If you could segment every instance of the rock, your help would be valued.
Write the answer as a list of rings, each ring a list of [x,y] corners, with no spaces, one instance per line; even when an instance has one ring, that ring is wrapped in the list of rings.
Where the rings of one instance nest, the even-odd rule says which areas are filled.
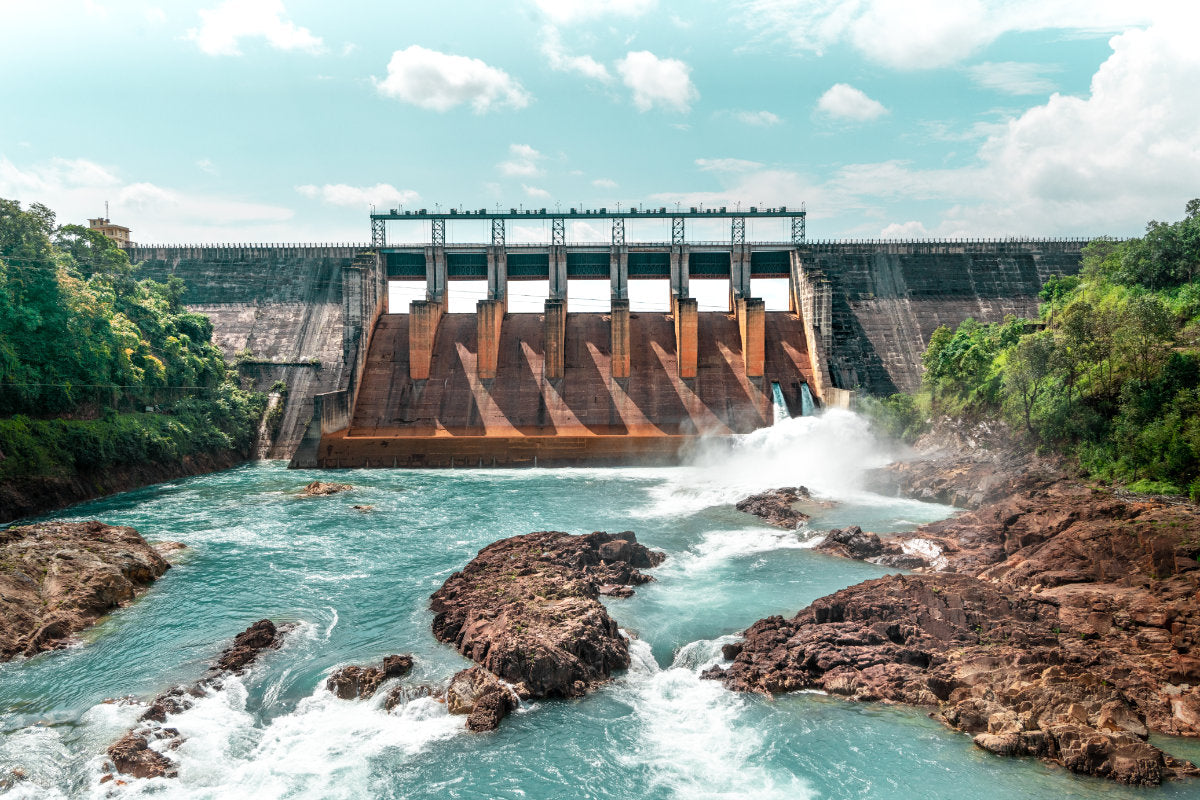
[[[398,706],[411,700],[423,697],[441,697],[445,693],[429,685],[409,686],[398,685],[392,688],[385,697],[383,706],[386,711],[391,711]]]
[[[313,481],[305,487],[298,496],[301,497],[310,497],[331,495],[351,490],[354,488],[352,485],[329,482]]]
[[[327,688],[341,699],[365,699],[373,696],[383,682],[392,678],[402,677],[411,671],[413,663],[412,657],[408,655],[391,655],[384,658],[382,665],[365,667],[352,665],[339,669],[331,675],[326,684]]]
[[[498,727],[501,720],[517,706],[517,699],[514,692],[488,671],[478,667],[471,667],[456,674],[452,679],[446,693],[447,710],[452,714],[468,714],[467,729],[477,732],[492,730]]]
[[[159,752],[149,748],[149,742],[144,736],[134,731],[131,731],[107,749],[108,755],[119,773],[131,775],[136,778],[177,777],[177,767],[171,760]]]
[[[184,740],[176,728],[162,726],[168,715],[178,714],[192,707],[197,699],[204,696],[208,689],[221,689],[223,676],[241,674],[267,649],[277,648],[281,644],[282,634],[294,626],[288,625],[277,628],[271,621],[265,619],[255,623],[236,636],[232,644],[222,652],[204,677],[188,687],[176,686],[158,695],[138,720],[142,724],[132,729],[107,750],[117,772],[140,778],[163,777],[177,777],[177,770],[173,762],[159,751],[148,749],[151,740],[168,740],[168,749],[174,749]]]
[[[353,505],[352,509],[362,512],[369,512],[374,510],[374,505],[366,504],[362,504],[358,505]]]
[[[859,526],[852,526],[843,530],[839,529],[830,530],[819,548],[828,552],[836,552],[847,557],[860,560],[865,560],[880,555],[883,551],[883,545],[877,534],[871,533],[864,533]]]
[[[729,689],[773,694],[813,688],[857,700],[879,700],[937,707],[936,716],[951,727],[973,735],[979,747],[1001,755],[1038,757],[1059,763],[1073,771],[1140,785],[1198,773],[1193,765],[1170,758],[1147,742],[1146,716],[1134,695],[1118,679],[1114,664],[1130,664],[1097,652],[1086,658],[1075,643],[1083,640],[1062,630],[1059,600],[1009,586],[997,586],[965,575],[895,575],[861,583],[818,600],[790,620],[777,616],[758,621],[746,633],[730,667],[707,670],[703,677],[721,680]]]
[[[176,552],[187,549],[186,545],[180,542],[170,541],[156,542],[152,545],[156,552],[165,558]]]
[[[494,691],[480,697],[467,719],[466,727],[473,732],[482,732],[494,730],[499,727],[500,721],[516,708],[516,701],[512,693],[508,691]]]
[[[233,644],[220,655],[210,671],[220,673],[242,674],[256,660],[263,650],[277,648],[281,642],[277,637],[279,631],[270,620],[264,618],[236,636]]]
[[[809,515],[795,509],[793,504],[812,500],[808,488],[802,487],[786,487],[750,496],[738,502],[735,506],[737,510],[760,517],[769,524],[789,530],[794,530],[809,519]]]
[[[0,530],[0,661],[65,646],[73,635],[121,605],[131,601],[171,567],[164,558],[132,528],[106,525],[95,520],[83,522],[46,522]]]
[[[460,572],[454,573],[432,597],[433,632],[437,640],[451,644],[487,671],[512,685],[521,697],[579,697],[629,665],[628,644],[598,598],[604,586],[611,595],[619,588],[651,581],[639,568],[659,565],[665,556],[640,545],[633,533],[576,535],[559,532],[540,532],[504,539],[486,547]],[[452,685],[448,700],[458,692]]]

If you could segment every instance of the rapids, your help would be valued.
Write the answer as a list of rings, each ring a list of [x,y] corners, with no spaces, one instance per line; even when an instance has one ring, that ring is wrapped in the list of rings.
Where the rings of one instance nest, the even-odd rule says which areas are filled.
[[[1112,798],[1196,796],[1195,784],[1138,791],[1075,775],[1028,760],[1000,760],[913,709],[849,703],[812,693],[769,699],[732,694],[697,675],[743,627],[768,614],[792,614],[819,596],[889,570],[813,552],[808,531],[779,532],[728,505],[753,491],[798,483],[839,504],[811,521],[813,531],[853,524],[875,531],[899,530],[950,514],[950,508],[874,495],[861,488],[862,469],[887,462],[860,418],[841,411],[818,416],[784,419],[731,445],[706,441],[689,455],[689,466],[664,469],[344,471],[333,477],[356,488],[332,497],[298,499],[295,492],[318,475],[267,462],[146,488],[66,510],[56,517],[133,525],[149,540],[176,539],[190,546],[146,596],[89,631],[77,647],[0,665],[0,777],[0,797],[311,798],[968,798],[1011,797]],[[632,638],[633,668],[583,701],[528,703],[494,734],[471,735],[433,699],[414,699],[390,715],[381,710],[384,691],[365,702],[336,701],[322,686],[336,665],[377,661],[387,653],[412,652],[417,664],[404,684],[443,683],[467,662],[431,636],[427,596],[485,545],[500,538],[542,529],[636,531],[639,540],[670,555],[632,599],[607,601],[611,612]],[[142,711],[142,706],[103,702],[127,695],[147,699],[175,682],[191,682],[234,633],[263,617],[302,623],[285,645],[244,676],[169,720],[187,739],[177,752],[180,779],[99,785],[105,750]],[[1187,743],[1155,740],[1169,750],[1195,755]]]

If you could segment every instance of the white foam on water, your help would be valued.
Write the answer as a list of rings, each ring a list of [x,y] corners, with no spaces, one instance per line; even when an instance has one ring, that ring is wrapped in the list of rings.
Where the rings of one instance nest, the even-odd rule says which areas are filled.
[[[791,531],[761,527],[747,529],[707,531],[688,551],[679,554],[666,561],[655,573],[661,582],[664,575],[680,574],[690,576],[720,568],[732,560],[779,550],[811,548],[822,539],[823,535],[811,535],[807,530]]]
[[[719,645],[733,637],[693,643],[683,647],[670,668],[660,670],[654,662],[648,642],[634,640],[630,642],[632,666],[616,691],[626,693],[638,731],[631,751],[620,758],[630,767],[648,769],[654,787],[665,789],[674,797],[698,800],[723,800],[751,796],[765,799],[805,800],[816,795],[804,780],[787,771],[768,767],[769,745],[744,717],[748,704],[747,698],[728,691],[717,681],[700,680],[699,671],[719,660]]]
[[[888,463],[892,458],[884,445],[871,434],[866,419],[852,412],[832,409],[820,415],[786,419],[748,434],[731,438],[702,440],[683,468],[661,472],[662,483],[650,491],[651,503],[637,513],[647,517],[666,517],[690,514],[704,508],[731,504],[750,494],[782,486],[805,485],[817,496],[842,500],[862,492],[861,484],[865,471]]]

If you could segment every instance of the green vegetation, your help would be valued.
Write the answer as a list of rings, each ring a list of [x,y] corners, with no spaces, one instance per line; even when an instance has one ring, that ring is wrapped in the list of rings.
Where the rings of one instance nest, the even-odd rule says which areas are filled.
[[[37,203],[23,210],[18,202],[0,199],[0,479],[45,475],[67,475],[77,470],[148,461],[167,464],[197,453],[248,449],[264,404],[263,397],[238,389],[219,349],[211,341],[212,325],[206,316],[188,312],[181,302],[184,284],[174,277],[165,283],[139,279],[125,252],[97,232],[75,225],[56,226],[53,212]]]
[[[1174,223],[1150,222],[1144,237],[1126,241],[1098,240],[1085,247],[1081,275],[1053,278],[1042,288],[1040,320],[1009,319],[990,325],[966,319],[955,331],[943,326],[934,332],[924,357],[924,393],[918,398],[896,395],[870,405],[867,410],[888,433],[911,438],[922,431],[923,420],[934,415],[977,417],[1000,416],[1038,445],[1074,457],[1087,474],[1101,480],[1125,483],[1134,491],[1188,495],[1200,501],[1200,200],[1192,200],[1184,219]]]

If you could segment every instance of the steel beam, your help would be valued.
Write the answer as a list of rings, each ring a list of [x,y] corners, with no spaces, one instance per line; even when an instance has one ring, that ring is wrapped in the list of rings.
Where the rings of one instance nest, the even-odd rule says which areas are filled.
[[[731,227],[731,241],[733,245],[741,245],[745,243],[745,217],[733,217]]]
[[[556,217],[552,219],[552,245],[565,245],[565,220],[561,217]]]
[[[377,219],[373,217],[371,221],[371,245],[375,248],[381,248],[386,246],[386,221],[382,219]]]
[[[802,215],[791,217],[791,227],[792,243],[796,245],[801,245],[805,243],[806,233],[806,216]]]
[[[620,217],[612,218],[612,244],[615,246],[622,246],[626,244],[624,218]]]
[[[504,247],[506,243],[506,221],[502,218],[494,218],[491,225],[492,229],[492,246]]]
[[[431,220],[432,230],[432,247],[445,249],[445,219],[436,219]]]
[[[684,244],[686,239],[685,230],[685,217],[672,217],[672,245],[680,245]]]

